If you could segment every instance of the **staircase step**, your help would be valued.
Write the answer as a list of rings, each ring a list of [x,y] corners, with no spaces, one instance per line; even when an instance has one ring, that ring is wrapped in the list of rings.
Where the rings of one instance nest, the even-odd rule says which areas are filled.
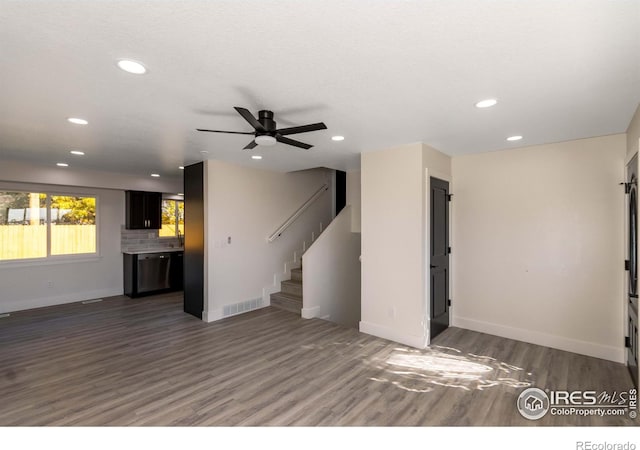
[[[303,293],[302,286],[302,281],[298,280],[292,280],[281,281],[281,289],[283,293],[295,295],[295,296],[302,297]]]
[[[295,295],[282,292],[270,294],[271,305],[278,308],[300,314],[302,307],[302,297]]]
[[[301,268],[299,269],[291,269],[291,280],[294,281],[298,281],[302,282],[302,270]]]

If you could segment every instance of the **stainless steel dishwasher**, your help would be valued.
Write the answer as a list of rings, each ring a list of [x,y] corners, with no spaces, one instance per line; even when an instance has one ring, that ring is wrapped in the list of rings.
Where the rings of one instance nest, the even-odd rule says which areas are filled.
[[[170,253],[153,253],[151,254],[142,254],[138,255],[137,272],[137,292],[140,293],[165,289],[170,288]]]

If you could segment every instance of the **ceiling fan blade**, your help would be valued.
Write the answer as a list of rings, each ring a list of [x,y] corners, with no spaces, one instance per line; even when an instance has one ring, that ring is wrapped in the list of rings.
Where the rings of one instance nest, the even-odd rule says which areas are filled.
[[[222,133],[235,134],[250,135],[254,135],[254,133],[252,132],[243,132],[227,131],[217,130],[201,129],[197,129],[197,131],[205,132]]]
[[[321,122],[313,124],[306,125],[293,127],[276,130],[280,135],[286,135],[302,133],[320,130],[327,129],[326,125]]]
[[[254,129],[259,131],[266,132],[266,131],[262,124],[251,114],[251,112],[244,108],[240,107],[233,107],[249,124],[251,124]]]
[[[314,146],[304,143],[291,139],[285,137],[278,134],[277,133],[275,137],[277,141],[281,143],[286,144],[304,149],[309,149],[313,147]]]
[[[256,140],[253,140],[242,149],[252,149],[256,147],[258,144],[254,141]]]

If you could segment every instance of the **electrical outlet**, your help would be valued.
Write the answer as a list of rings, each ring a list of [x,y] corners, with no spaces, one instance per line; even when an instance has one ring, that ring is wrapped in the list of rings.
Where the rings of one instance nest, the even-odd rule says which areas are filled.
[[[54,287],[54,282],[51,280],[50,279],[47,283],[47,286],[50,288]]]

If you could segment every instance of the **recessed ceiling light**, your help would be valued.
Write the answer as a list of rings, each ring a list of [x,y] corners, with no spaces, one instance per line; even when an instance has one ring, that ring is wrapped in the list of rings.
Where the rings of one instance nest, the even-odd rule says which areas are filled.
[[[80,118],[68,118],[67,120],[71,123],[79,125],[87,125],[88,123],[88,121],[84,119]]]
[[[184,170],[184,166],[179,166],[179,168],[178,166],[179,170]]]
[[[484,108],[491,107],[497,104],[497,100],[495,99],[486,99],[476,103],[475,106],[478,108]]]
[[[146,73],[146,69],[143,64],[135,61],[130,60],[126,60],[122,59],[124,60],[119,60],[117,64],[120,69],[129,73],[134,74],[142,74]]]
[[[60,167],[68,167],[68,164],[66,163],[57,163],[56,165]]]
[[[209,152],[205,150],[200,151],[201,154],[208,154]]]
[[[156,173],[152,173],[151,176],[152,177],[160,177],[160,175]]]
[[[262,156],[258,155],[252,155],[251,158],[255,160],[261,160],[262,158]]]
[[[81,151],[75,150],[71,150],[70,153],[71,154],[79,156],[81,156],[85,155],[85,153]]]
[[[339,136],[339,135],[337,136],[333,136],[331,139],[334,141],[342,141],[344,140],[344,136]]]
[[[518,141],[524,138],[520,135],[513,135],[515,136],[511,136],[505,139],[508,141]]]

